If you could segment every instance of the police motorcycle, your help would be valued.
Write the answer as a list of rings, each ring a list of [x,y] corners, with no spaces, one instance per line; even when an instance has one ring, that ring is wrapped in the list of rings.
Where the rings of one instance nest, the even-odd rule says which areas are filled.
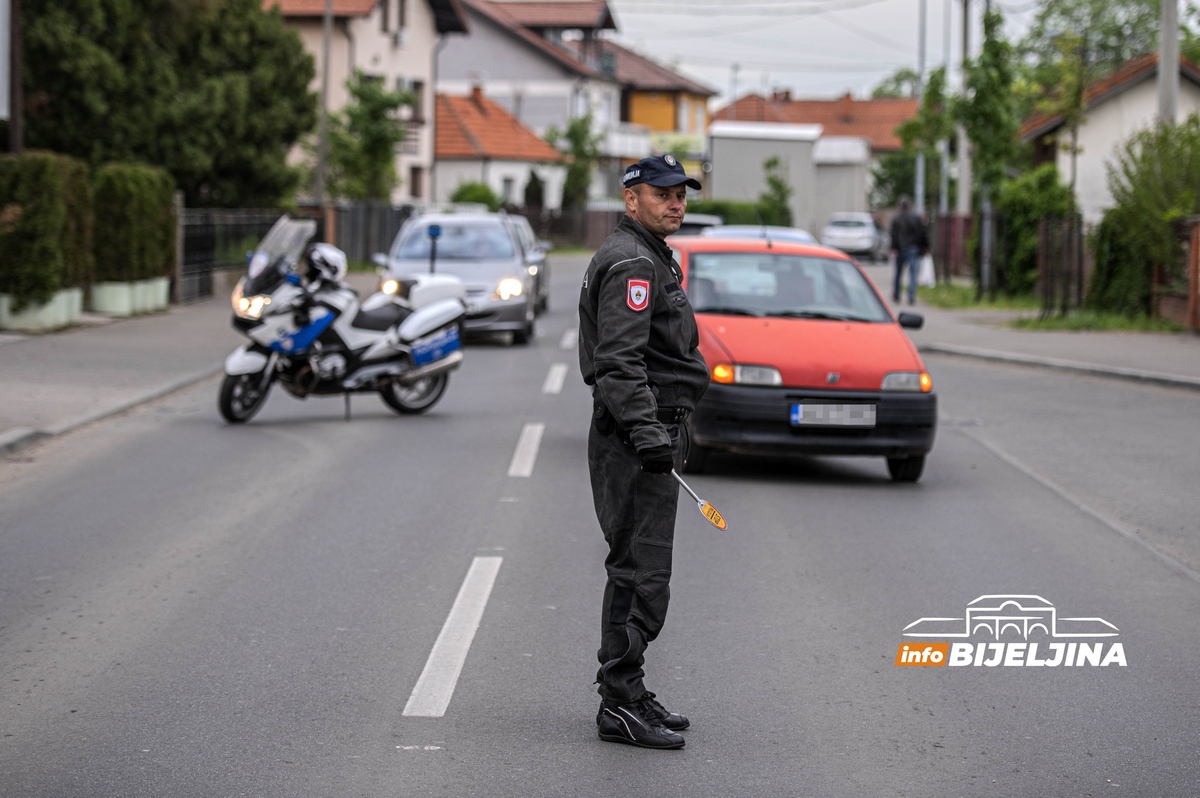
[[[316,221],[280,218],[248,259],[248,270],[232,293],[233,326],[252,340],[227,356],[218,402],[220,413],[230,423],[245,423],[264,405],[271,385],[277,381],[291,394],[302,399],[312,395],[345,395],[347,419],[350,392],[378,392],[386,404],[402,415],[427,411],[442,397],[450,373],[463,361],[459,330],[465,312],[463,283],[450,275],[420,275],[392,281],[360,304],[357,293],[342,282],[348,266],[344,252],[326,243],[305,247],[316,232]]]

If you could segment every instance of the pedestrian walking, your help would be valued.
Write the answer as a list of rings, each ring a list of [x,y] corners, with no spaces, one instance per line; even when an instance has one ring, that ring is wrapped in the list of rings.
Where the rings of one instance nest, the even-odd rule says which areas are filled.
[[[907,268],[908,274],[908,305],[914,305],[918,278],[918,268],[921,257],[929,251],[927,227],[922,217],[911,211],[908,197],[901,197],[899,204],[900,212],[893,218],[890,229],[892,252],[895,264],[893,299],[896,304],[900,302],[902,276]]]
[[[686,419],[708,386],[709,372],[698,347],[698,331],[690,303],[682,288],[682,273],[664,239],[680,228],[686,207],[686,187],[701,188],[671,155],[647,157],[626,169],[623,180],[626,214],[590,262],[580,294],[580,365],[585,382],[593,387],[594,411],[589,437],[588,460],[595,510],[609,549],[606,560],[607,582],[603,596],[597,685],[602,702],[597,715],[598,735],[603,740],[651,748],[682,748],[685,739],[676,732],[689,726],[688,718],[665,709],[643,683],[644,651],[662,630],[668,606],[674,529],[679,489],[670,471],[682,467],[687,448]]]

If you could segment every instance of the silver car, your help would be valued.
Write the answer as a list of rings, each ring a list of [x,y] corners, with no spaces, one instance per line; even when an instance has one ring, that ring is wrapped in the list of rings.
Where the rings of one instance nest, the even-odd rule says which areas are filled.
[[[875,260],[882,260],[887,258],[887,234],[877,227],[873,218],[869,213],[859,212],[841,212],[831,214],[830,220],[821,233],[821,243],[826,246],[838,249],[851,255],[863,256]]]
[[[383,279],[402,280],[405,276],[431,271],[458,276],[465,285],[467,313],[463,325],[464,334],[511,332],[515,344],[527,344],[534,336],[538,295],[536,278],[545,260],[544,252],[537,253],[527,250],[512,219],[503,214],[479,213],[421,215],[409,220],[400,230],[388,256]],[[432,233],[436,229],[436,255]]]

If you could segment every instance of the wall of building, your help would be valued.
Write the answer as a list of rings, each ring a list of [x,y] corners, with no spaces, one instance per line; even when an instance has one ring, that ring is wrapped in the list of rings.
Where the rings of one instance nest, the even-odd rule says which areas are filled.
[[[1155,77],[1151,77],[1094,107],[1080,126],[1076,189],[1085,222],[1096,223],[1113,203],[1112,196],[1108,189],[1108,164],[1112,162],[1116,150],[1136,132],[1154,126],[1157,116],[1157,87]],[[1200,110],[1200,87],[1181,77],[1176,120],[1181,121]],[[1061,180],[1068,184],[1071,179],[1071,153],[1059,148],[1057,162]],[[1069,143],[1069,131],[1061,128],[1058,141],[1064,145]]]
[[[816,181],[815,204],[812,226],[809,230],[818,237],[832,213],[846,211],[868,211],[867,164],[818,164],[816,168]]]
[[[523,205],[524,193],[531,171],[536,171],[544,183],[544,207],[550,210],[558,210],[561,206],[563,186],[567,170],[561,165],[543,164],[521,161],[439,160],[436,166],[436,202],[448,202],[458,186],[466,182],[482,182],[488,184],[498,197],[504,198],[506,184],[511,187],[509,201],[518,206]]]
[[[351,100],[346,85],[356,68],[379,79],[391,90],[421,88],[420,113],[413,115],[409,141],[397,155],[396,169],[401,181],[391,199],[398,203],[416,199],[411,191],[418,187],[422,196],[428,196],[429,176],[433,161],[433,58],[437,35],[432,8],[423,0],[405,0],[405,26],[400,36],[398,0],[384,0],[390,4],[389,30],[384,30],[382,1],[369,16],[336,20],[331,40],[328,111],[335,114]],[[310,90],[320,93],[322,72],[322,21],[318,18],[289,18],[286,23],[298,32],[306,50],[315,60],[316,72]],[[303,162],[308,156],[297,146],[288,159],[293,163]],[[420,168],[419,186],[413,186],[412,167]]]
[[[677,96],[674,92],[661,92],[631,91],[629,99],[629,122],[647,126],[654,132],[672,132],[677,130],[676,124]]]
[[[754,202],[767,189],[763,162],[773,156],[778,157],[785,166],[788,179],[793,189],[791,207],[794,226],[812,231],[816,210],[817,174],[813,158],[814,140],[775,140],[760,138],[739,138],[714,135],[711,139],[710,149],[713,168],[709,178],[709,198]]]

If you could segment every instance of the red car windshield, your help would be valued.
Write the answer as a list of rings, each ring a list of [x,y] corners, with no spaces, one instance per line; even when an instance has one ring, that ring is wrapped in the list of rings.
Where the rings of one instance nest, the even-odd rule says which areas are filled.
[[[695,311],[739,315],[819,318],[871,322],[890,322],[891,318],[866,280],[854,265],[844,260],[798,255],[734,252],[694,252],[690,255],[687,292]]]

